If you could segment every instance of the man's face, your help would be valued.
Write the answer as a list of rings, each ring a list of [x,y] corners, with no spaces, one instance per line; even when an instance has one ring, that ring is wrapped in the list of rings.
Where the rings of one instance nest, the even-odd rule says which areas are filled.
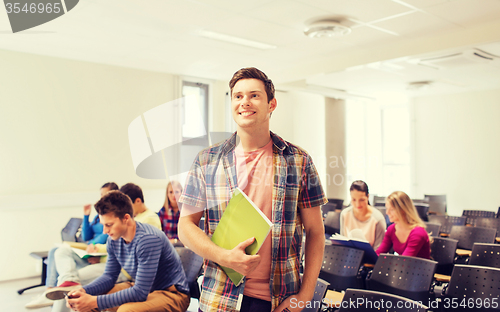
[[[103,225],[103,233],[109,235],[113,240],[117,240],[121,237],[126,234],[128,226],[127,225],[131,219],[127,213],[124,218],[125,219],[120,220],[115,214],[111,212],[100,216],[100,221]]]
[[[241,79],[233,87],[231,100],[233,112],[233,117],[239,128],[243,128],[260,127],[265,126],[269,127],[269,123],[270,113],[273,112],[276,107],[276,98],[269,102],[268,102],[264,84],[261,80],[255,79]]]

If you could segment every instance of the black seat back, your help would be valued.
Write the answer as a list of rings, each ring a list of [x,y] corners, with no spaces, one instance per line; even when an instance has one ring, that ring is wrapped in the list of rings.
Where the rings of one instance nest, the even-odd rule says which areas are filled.
[[[328,289],[327,288],[329,284],[328,282],[318,277],[313,297],[311,300],[309,305],[305,303],[305,308],[301,310],[303,311],[301,312],[317,312],[322,311],[322,309],[323,299]],[[302,279],[302,274],[301,277]]]
[[[500,244],[474,243],[469,261],[469,264],[472,265],[484,266],[489,267],[500,268]]]
[[[432,236],[439,236],[441,225],[442,224],[429,222],[424,222],[426,226],[426,231]]]
[[[324,222],[325,232],[325,234],[331,235],[336,233],[340,233],[340,216],[341,212],[335,211],[329,211],[327,215]]]
[[[483,303],[487,300],[489,301],[489,307],[492,308],[492,300],[498,301],[500,294],[500,269],[480,266],[455,264],[448,286],[445,290],[444,297],[453,298],[457,298],[460,303],[463,299],[467,303],[471,301],[475,303],[479,300]],[[472,307],[477,309],[472,309],[466,305],[461,306],[459,305],[454,309],[449,311],[489,311],[491,310],[498,311],[498,304],[496,305],[496,309],[488,309],[483,306],[481,306],[473,304]]]
[[[475,226],[480,227],[493,228],[497,230],[497,235],[500,235],[500,219],[494,218],[490,218],[478,217],[475,221]]]
[[[424,195],[424,199],[428,202],[429,206],[429,213],[433,213],[441,215],[446,215],[447,213],[447,202],[446,195]]]
[[[433,237],[431,247],[431,259],[438,262],[436,273],[447,275],[450,275],[453,269],[454,262],[458,241],[459,240],[447,238]]]
[[[185,247],[175,247],[175,249],[179,255],[186,277],[186,279],[189,285],[190,291],[192,297],[199,298],[199,289],[197,281],[197,277],[198,277],[203,264],[203,258],[195,253],[191,250]]]
[[[386,196],[379,196],[375,195],[373,198],[373,201],[372,206],[377,207],[385,207]]]
[[[381,291],[401,296],[419,301],[426,302],[431,298],[430,293],[430,288],[437,265],[436,261],[429,260],[415,257],[390,255],[391,254],[380,254],[373,270],[366,280],[367,289]]]
[[[62,228],[61,235],[62,241],[75,242],[79,242],[83,241],[83,240],[81,236],[81,230],[82,218],[71,218],[63,229]]]
[[[466,219],[466,217],[457,216],[437,215],[429,215],[428,217],[430,221],[428,222],[441,224],[440,233],[442,233],[449,234],[453,225],[465,225]]]
[[[419,216],[422,220],[423,221],[427,222],[428,221],[428,217],[429,205],[426,203],[414,203],[414,205],[417,211]]]
[[[496,235],[496,229],[479,227],[463,226],[453,226],[450,232],[450,238],[456,239],[458,240],[458,244],[457,248],[471,250],[475,242],[482,243],[494,243]]]
[[[495,212],[491,211],[475,210],[463,210],[462,216],[467,217],[466,224],[476,225],[476,220],[479,218],[495,218]]]
[[[341,210],[343,209],[343,204],[344,200],[343,199],[333,198],[328,198],[328,204],[331,204],[336,206],[336,209]]]
[[[323,262],[319,276],[322,280],[323,279],[331,284],[327,287],[332,290],[341,291],[350,288],[358,288],[362,286],[362,280],[358,273],[359,271],[364,254],[363,250],[337,245],[326,245],[323,258]]]
[[[336,204],[328,203],[326,204],[321,206],[322,216],[324,218],[326,218],[328,213],[331,211],[335,211],[337,209],[337,205]]]

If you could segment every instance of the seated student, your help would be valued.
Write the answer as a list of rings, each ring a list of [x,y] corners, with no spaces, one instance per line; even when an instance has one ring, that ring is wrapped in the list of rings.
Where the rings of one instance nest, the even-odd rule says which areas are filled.
[[[47,299],[57,300],[57,293],[62,290],[69,291],[82,285],[87,285],[95,279],[103,274],[105,267],[104,263],[97,264],[90,267],[88,266],[78,265],[79,261],[85,261],[77,256],[78,259],[74,259],[74,252],[67,246],[63,246],[56,251],[55,257],[57,269],[60,275],[58,280],[59,286],[46,291]],[[126,195],[131,199],[133,208],[134,220],[143,223],[149,224],[161,230],[159,218],[156,214],[145,206],[143,193],[140,187],[132,183],[124,184],[119,191]],[[106,245],[98,244],[87,249],[88,252],[107,252]],[[56,312],[65,311],[64,304],[60,303],[56,303],[51,311]],[[118,281],[125,281],[129,279],[128,272],[122,272],[119,277]],[[105,256],[101,258],[105,261]]]
[[[388,252],[392,246],[397,254],[405,256],[411,256],[430,259],[430,245],[429,236],[425,229],[425,225],[420,218],[416,209],[412,201],[408,195],[401,191],[396,191],[387,197],[386,202],[386,212],[390,220],[393,224],[389,226],[385,235],[382,243],[376,251],[378,255]]]
[[[129,197],[118,191],[111,191],[94,205],[104,225],[104,232],[109,235],[107,243],[108,257],[104,274],[85,287],[72,290],[68,293],[67,306],[76,311],[88,311],[92,309],[105,310],[117,307],[119,312],[130,311],[186,311],[189,305],[189,291],[181,261],[177,253],[163,232],[148,224],[134,221],[132,203]],[[135,283],[126,282],[114,285],[122,267],[129,272]],[[64,298],[64,292],[60,291],[59,296]]]
[[[103,227],[97,214],[90,223],[89,217],[91,208],[90,204],[84,206],[83,213],[84,215],[82,223],[82,238],[88,245],[88,253],[93,244],[104,244],[107,239],[107,234],[103,234]],[[55,254],[58,247],[55,247],[49,251],[47,262],[46,282],[47,290],[57,286],[57,284],[59,273],[56,266]],[[24,306],[29,309],[35,309],[50,306],[55,302],[46,297],[46,291]],[[91,257],[87,260],[83,260],[71,251],[71,258],[73,262],[77,261],[74,266],[78,269],[92,264],[99,263],[101,257]],[[100,190],[101,197],[109,191],[112,190],[118,190],[118,185],[113,182],[108,182],[103,185]]]
[[[144,202],[144,198],[142,189],[138,185],[131,183],[127,183],[120,188],[121,192],[129,196],[132,202],[133,209],[134,213],[134,220],[142,223],[146,223],[152,225],[157,228],[161,230],[161,223],[159,218],[157,214],[153,211],[147,208]]]
[[[165,201],[163,206],[158,213],[161,223],[162,229],[169,239],[172,244],[179,244],[177,226],[179,221],[180,213],[180,208],[177,200],[180,196],[182,192],[182,186],[179,182],[175,181],[170,181],[167,186]]]
[[[369,192],[367,184],[360,180],[358,180],[353,182],[350,188],[351,201],[351,205],[342,211],[340,218],[340,234],[349,237],[358,235],[351,235],[352,232],[358,234],[360,231],[364,237],[376,251],[382,242],[386,229],[386,223],[383,215],[380,211],[369,204]]]

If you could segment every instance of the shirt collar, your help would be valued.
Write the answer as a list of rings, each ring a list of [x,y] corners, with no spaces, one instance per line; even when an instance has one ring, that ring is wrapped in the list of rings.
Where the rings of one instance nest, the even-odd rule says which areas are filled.
[[[223,155],[226,155],[232,152],[236,147],[237,132],[234,132],[232,136],[222,144],[222,151]],[[270,131],[271,138],[273,142],[273,144],[279,152],[281,155],[289,145],[282,138]]]

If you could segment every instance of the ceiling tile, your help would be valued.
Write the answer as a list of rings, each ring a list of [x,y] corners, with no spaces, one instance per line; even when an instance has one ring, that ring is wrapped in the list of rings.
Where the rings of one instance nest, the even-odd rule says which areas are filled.
[[[267,3],[274,1],[275,0],[259,0],[245,1],[223,0],[194,0],[193,3],[203,3],[215,7],[233,12],[244,13],[249,10],[257,8]]]
[[[458,27],[458,26],[435,16],[417,11],[416,11],[411,14],[404,15],[399,17],[372,24],[397,33],[401,36],[409,36],[424,35],[430,32],[438,32],[447,30]]]
[[[389,16],[399,14],[411,10],[408,8],[395,2],[388,0],[372,0],[368,1],[364,0],[316,0],[312,1],[308,0],[298,0],[302,2],[321,9],[329,13],[338,15],[347,16],[366,23]]]
[[[305,51],[310,51],[316,53],[322,53],[326,51],[332,51],[344,48],[348,46],[352,46],[352,44],[345,40],[341,40],[340,38],[311,38],[304,35],[303,37],[296,41],[292,43],[285,46],[285,47]]]
[[[238,14],[226,19],[223,19],[206,29],[207,30],[238,37],[246,39],[279,46],[287,44],[295,41],[303,36],[303,33],[299,30],[274,24],[269,22],[259,20],[241,15]]]
[[[278,0],[266,4],[256,9],[245,12],[244,14],[253,18],[297,29],[302,31],[306,25],[306,21],[313,19],[320,16],[324,16],[324,11],[318,8],[316,8],[298,1],[292,0]]]
[[[306,58],[313,57],[318,54],[318,51],[313,49],[304,50],[291,48],[287,47],[281,47],[274,50],[268,50],[259,52],[258,55],[261,57],[269,58],[279,62],[300,62]]]
[[[475,0],[454,0],[452,1],[446,2],[426,9],[426,11],[437,16],[462,26],[471,26],[474,24],[487,22],[500,19],[500,1],[496,0],[483,0],[479,1]]]
[[[414,7],[422,9],[439,4],[449,1],[450,0],[402,0],[397,2],[403,2],[408,4]]]

